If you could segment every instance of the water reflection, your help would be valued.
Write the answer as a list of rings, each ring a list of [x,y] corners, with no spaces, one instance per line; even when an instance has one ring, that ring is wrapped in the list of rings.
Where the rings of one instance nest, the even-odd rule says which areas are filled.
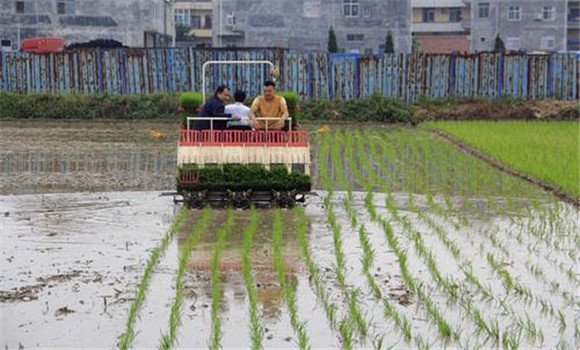
[[[164,190],[173,188],[175,184],[175,155],[171,152],[146,150],[126,149],[120,150],[92,151],[88,150],[64,151],[30,151],[0,152],[0,194],[10,194],[56,192],[95,191],[136,190]]]
[[[272,235],[274,210],[260,210],[258,231],[254,234],[250,258],[254,280],[257,288],[257,299],[264,318],[275,322],[281,318],[283,303],[283,295],[274,266],[273,257]],[[247,294],[243,278],[241,257],[244,228],[250,223],[250,211],[236,211],[234,228],[228,237],[221,258],[220,265],[222,289],[222,294],[232,294],[232,298],[222,298],[221,310],[226,313],[233,307],[247,309]],[[187,270],[194,276],[196,292],[204,296],[208,301],[212,299],[211,269],[211,261],[219,227],[225,220],[227,211],[219,210],[213,210],[209,228],[203,232],[187,263]],[[281,242],[281,250],[284,258],[288,283],[296,291],[298,283],[297,274],[304,270],[300,260],[300,248],[297,236],[294,231],[295,220],[293,211],[282,211],[285,228]],[[179,234],[178,241],[179,249],[184,246],[191,231],[202,214],[202,211],[191,211],[184,227]]]

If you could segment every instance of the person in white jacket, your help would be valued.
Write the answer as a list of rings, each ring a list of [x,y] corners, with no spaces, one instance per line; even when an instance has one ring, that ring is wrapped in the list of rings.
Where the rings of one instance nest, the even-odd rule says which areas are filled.
[[[250,108],[243,104],[246,98],[246,92],[237,90],[234,95],[235,103],[227,105],[225,108],[225,114],[231,114],[236,120],[227,122],[227,128],[231,130],[252,130],[251,121],[249,116],[250,112]]]

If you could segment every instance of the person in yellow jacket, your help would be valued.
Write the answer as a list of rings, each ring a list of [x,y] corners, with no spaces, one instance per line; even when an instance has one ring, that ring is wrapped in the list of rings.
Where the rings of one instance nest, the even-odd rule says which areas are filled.
[[[250,120],[251,118],[253,128],[260,130],[280,130],[284,129],[286,119],[288,119],[289,114],[286,102],[284,98],[276,95],[276,84],[272,81],[266,81],[264,84],[263,94],[255,99],[252,104],[250,111]],[[274,118],[278,120],[260,120],[257,118]]]

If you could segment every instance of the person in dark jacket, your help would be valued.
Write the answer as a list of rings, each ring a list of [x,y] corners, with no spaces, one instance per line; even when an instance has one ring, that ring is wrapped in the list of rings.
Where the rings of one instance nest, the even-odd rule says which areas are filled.
[[[229,114],[225,114],[225,107],[224,103],[230,98],[230,92],[228,86],[222,85],[216,89],[214,96],[207,100],[203,106],[199,115],[199,117],[206,118],[210,117],[231,118],[233,117]],[[193,126],[193,130],[206,130],[211,128],[210,120],[196,120]],[[214,119],[213,124],[213,130],[221,130],[226,129],[227,121],[223,120],[215,121]]]

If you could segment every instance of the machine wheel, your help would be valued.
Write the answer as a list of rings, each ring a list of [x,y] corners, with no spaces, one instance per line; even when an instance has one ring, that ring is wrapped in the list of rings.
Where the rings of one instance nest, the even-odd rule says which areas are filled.
[[[191,209],[200,209],[204,207],[205,203],[206,191],[198,192],[200,191],[195,191],[190,194],[188,203]]]
[[[284,208],[290,208],[294,207],[296,200],[296,191],[292,190],[293,191],[281,191],[277,193],[277,203],[279,207]]]
[[[252,190],[247,190],[249,191],[228,191],[229,202],[233,205],[234,208],[242,209],[246,209],[250,208],[251,204],[252,194]]]

